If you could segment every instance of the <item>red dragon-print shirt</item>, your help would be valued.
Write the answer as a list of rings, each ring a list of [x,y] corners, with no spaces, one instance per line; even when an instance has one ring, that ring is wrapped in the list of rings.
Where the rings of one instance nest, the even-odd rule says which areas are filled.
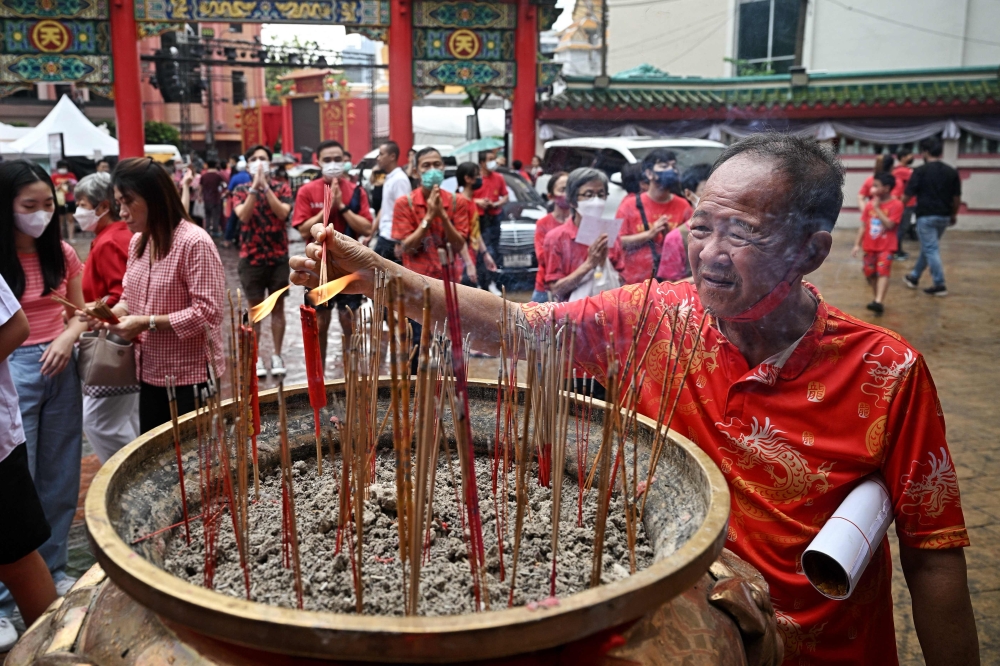
[[[758,568],[767,580],[785,644],[785,665],[862,663],[897,664],[890,582],[891,560],[886,538],[848,601],[828,600],[813,589],[801,570],[800,555],[828,518],[863,477],[880,471],[890,492],[899,542],[913,548],[940,549],[969,546],[955,470],[949,453],[940,402],[923,357],[897,334],[854,318],[828,305],[811,285],[807,285],[819,303],[814,323],[795,346],[753,368],[704,312],[693,284],[655,282],[650,291],[652,310],[639,340],[638,357],[650,345],[638,409],[655,420],[669,349],[670,328],[666,320],[653,332],[663,308],[681,304],[681,319],[693,308],[679,363],[682,369],[694,355],[672,428],[691,439],[711,457],[726,477],[733,497],[726,546]],[[578,323],[577,366],[604,382],[609,339],[619,341],[618,356],[624,359],[640,314],[646,283],[640,283],[571,303],[526,304],[522,308],[530,326],[545,325],[552,313]],[[694,351],[691,345],[706,316],[705,336]]]

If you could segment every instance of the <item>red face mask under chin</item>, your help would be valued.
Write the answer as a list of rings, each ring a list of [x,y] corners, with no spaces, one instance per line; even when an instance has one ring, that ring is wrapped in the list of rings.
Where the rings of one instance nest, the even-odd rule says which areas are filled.
[[[803,247],[796,255],[784,277],[764,296],[754,304],[737,315],[725,317],[720,316],[716,317],[723,321],[740,323],[760,320],[775,310],[788,296],[791,292],[791,288],[797,274],[798,265],[807,248]]]

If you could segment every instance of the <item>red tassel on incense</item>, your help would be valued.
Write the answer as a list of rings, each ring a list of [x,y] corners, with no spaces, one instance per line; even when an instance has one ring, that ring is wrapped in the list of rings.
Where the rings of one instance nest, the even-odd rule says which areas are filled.
[[[300,305],[300,313],[310,404],[314,412],[315,436],[318,474],[322,475],[323,471],[322,461],[321,428],[320,410],[327,405],[327,398],[325,388],[317,317],[315,309],[306,305]]]

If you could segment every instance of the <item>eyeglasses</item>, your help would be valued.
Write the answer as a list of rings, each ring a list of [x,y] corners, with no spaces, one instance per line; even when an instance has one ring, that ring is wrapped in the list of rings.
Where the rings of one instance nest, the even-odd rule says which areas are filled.
[[[583,190],[578,193],[577,198],[579,200],[590,200],[594,198],[601,198],[603,199],[608,197],[608,192],[605,190],[594,191],[590,190]]]

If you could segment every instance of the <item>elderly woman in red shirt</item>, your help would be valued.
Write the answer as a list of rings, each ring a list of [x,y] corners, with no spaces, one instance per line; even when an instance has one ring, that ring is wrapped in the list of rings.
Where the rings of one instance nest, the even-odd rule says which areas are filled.
[[[110,174],[101,172],[89,175],[80,180],[74,191],[77,206],[74,216],[83,231],[95,233],[83,271],[82,286],[84,301],[91,303],[102,299],[112,308],[121,299],[130,243],[133,235],[125,223],[116,219],[112,209],[114,195]],[[139,435],[138,398],[139,385],[132,386],[107,386],[83,385],[83,429],[101,463]]]
[[[172,376],[177,386],[178,411],[183,414],[194,409],[196,388],[205,388],[211,365],[217,378],[223,371],[222,321],[225,286],[223,267],[215,245],[208,234],[190,220],[167,172],[150,158],[132,158],[120,162],[113,174],[114,195],[120,209],[120,216],[135,235],[130,243],[121,299],[113,309],[120,320],[120,324],[112,325],[90,319],[93,328],[104,328],[136,344],[136,360],[139,385],[139,420],[142,433],[170,420],[165,377]]]

